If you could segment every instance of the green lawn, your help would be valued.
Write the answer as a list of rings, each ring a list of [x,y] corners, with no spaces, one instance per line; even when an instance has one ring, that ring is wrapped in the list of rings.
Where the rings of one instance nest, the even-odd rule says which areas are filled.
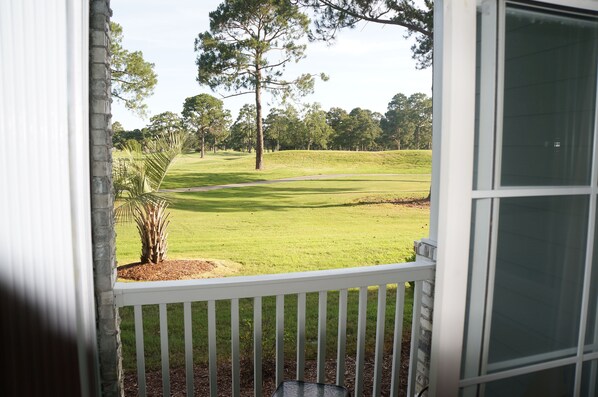
[[[169,258],[213,258],[239,263],[238,275],[277,273],[372,265],[407,261],[412,255],[413,241],[428,235],[428,209],[382,203],[388,197],[421,197],[427,195],[430,181],[430,152],[405,151],[368,153],[300,151],[269,153],[265,157],[266,171],[253,171],[254,155],[227,152],[212,154],[202,161],[197,154],[185,155],[178,159],[165,181],[163,188],[191,187],[264,180],[303,175],[334,174],[397,174],[378,176],[361,175],[318,180],[291,182],[199,192],[173,193],[164,194],[171,200],[171,223],[169,229]],[[134,224],[117,225],[117,258],[120,265],[137,261],[140,245]],[[148,368],[159,368],[159,350],[157,308],[148,308],[145,320]],[[182,321],[182,308],[172,304],[169,308],[169,322],[171,326],[171,365],[182,364]],[[132,310],[123,310],[122,336],[125,368],[134,368],[134,345],[132,321]],[[194,304],[194,320],[196,359],[205,360],[205,303]],[[227,355],[230,314],[227,301],[218,305],[218,323],[223,326],[219,341],[219,351]],[[287,348],[292,349],[294,345],[295,297],[287,297]],[[329,348],[333,349],[336,330],[335,304],[338,294],[329,293]],[[265,329],[273,329],[267,326],[273,303],[266,300],[264,304]],[[251,319],[251,305],[248,301],[241,304],[241,317]],[[317,303],[308,300],[308,319],[317,318]],[[375,306],[369,308],[368,332],[372,334],[375,321]],[[356,311],[356,292],[351,292],[350,310]],[[394,310],[394,297],[389,297],[389,314]],[[387,321],[390,331],[393,319],[389,315]],[[348,326],[348,333],[355,332],[350,322]],[[308,355],[314,351],[308,342]],[[268,331],[265,335],[266,345],[270,337]],[[242,326],[249,328],[250,324],[245,321]]]
[[[304,175],[360,173],[390,173],[429,174],[431,170],[431,151],[352,152],[334,151],[283,151],[274,153],[266,153],[264,158],[265,170],[255,171],[255,154],[231,152],[208,153],[205,159],[201,159],[197,153],[182,155],[173,166],[163,184],[163,189],[197,186],[203,186],[256,181]]]
[[[284,183],[209,191],[165,194],[171,201],[171,221],[169,235],[169,257],[174,258],[207,258],[231,260],[243,265],[239,274],[276,273],[400,262],[411,256],[413,240],[427,236],[428,211],[391,204],[367,204],[391,196],[425,196],[429,188],[429,152],[392,152],[370,153],[335,152],[302,152],[279,152],[266,155],[268,170],[259,172],[251,169],[253,156],[235,153],[223,153],[201,160],[198,155],[187,155],[178,160],[164,183],[164,187],[203,186],[302,175],[372,173],[403,174],[380,176],[362,176]],[[117,225],[117,256],[119,264],[137,261],[140,245],[134,224]],[[280,165],[281,159],[290,163],[285,169]],[[173,181],[187,180],[187,185],[182,185]],[[206,179],[200,182],[199,175],[204,175]]]

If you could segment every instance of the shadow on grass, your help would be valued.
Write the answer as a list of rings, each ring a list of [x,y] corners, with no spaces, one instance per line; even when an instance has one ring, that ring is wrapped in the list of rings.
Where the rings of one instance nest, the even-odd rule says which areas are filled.
[[[267,181],[271,183],[284,183],[287,181],[275,182],[276,180],[266,179],[267,174],[252,172],[220,172],[216,173],[206,172],[186,172],[183,174],[169,174],[164,183],[163,189],[185,188],[209,186]],[[413,179],[403,179],[387,178],[375,177],[361,178],[358,173],[354,176],[336,177],[316,179],[318,181],[323,181],[332,183],[345,182],[367,183],[378,182],[401,183],[415,183],[429,185],[430,181],[427,179],[422,180],[415,174]]]
[[[421,181],[389,179],[364,179],[336,178],[332,179],[307,181],[300,186],[293,185],[296,181],[276,183],[267,183],[257,186],[237,187],[218,189],[201,192],[181,192],[171,193],[167,195],[171,203],[170,208],[178,210],[209,213],[219,212],[224,213],[260,211],[284,211],[292,209],[311,208],[328,208],[376,204],[381,202],[372,203],[355,200],[340,202],[338,198],[332,201],[331,196],[369,193],[377,194],[368,183],[399,183],[417,184],[414,189],[401,191],[397,196],[427,193],[429,181]],[[256,175],[244,173],[236,173],[217,176],[220,182],[225,182],[238,183],[245,177],[245,182],[257,182],[250,179]],[[208,181],[215,176],[203,174],[205,185],[209,185]],[[311,196],[310,199],[298,201],[297,197]],[[316,199],[318,195],[322,196],[321,200]],[[421,190],[417,189],[421,184]]]
[[[198,192],[180,193],[170,196],[171,201],[170,208],[179,210],[199,212],[217,212],[222,213],[256,211],[281,211],[300,208],[323,208],[344,206],[346,203],[331,203],[324,200],[310,204],[300,203],[293,200],[300,195],[321,195],[326,196],[334,194],[361,193],[366,189],[328,188],[288,187],[283,189],[265,186],[260,186],[241,190],[232,188],[205,192]]]
[[[418,183],[429,185],[431,181],[427,180],[419,180],[415,179],[409,180],[387,179],[380,179],[373,177],[366,179],[357,179],[354,177],[345,177],[347,178],[325,179],[320,179],[317,181],[324,182],[336,182],[334,183],[343,182],[349,182],[354,183],[352,182],[369,183],[385,182],[394,183],[409,183],[413,184]]]
[[[249,157],[247,156],[251,154],[249,153],[244,152],[228,151],[220,151],[214,154],[215,155],[219,157],[223,157],[229,160],[238,158],[242,158]]]
[[[183,175],[169,174],[165,180],[163,188],[167,189],[204,186],[210,186],[234,183],[241,183],[265,180],[261,174],[259,174],[248,172],[223,172],[219,173],[199,172],[191,172],[185,171]]]

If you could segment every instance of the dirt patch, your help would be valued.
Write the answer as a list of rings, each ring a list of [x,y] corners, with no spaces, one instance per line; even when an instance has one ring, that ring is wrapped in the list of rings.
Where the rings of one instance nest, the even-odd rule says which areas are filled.
[[[384,204],[392,204],[412,208],[417,208],[422,209],[429,208],[430,204],[429,198],[425,197],[388,197],[370,196],[366,196],[368,197],[363,197],[357,200],[355,204],[361,205]]]
[[[171,260],[166,260],[158,264],[148,263],[150,264],[134,263],[121,266],[117,268],[118,277],[125,280],[142,281],[153,281],[176,280],[222,277],[236,273],[240,265],[233,262],[219,260],[205,259],[173,259]]]
[[[422,209],[430,207],[430,200],[427,198],[400,198],[389,201],[388,202],[393,204],[413,208],[417,208]]]

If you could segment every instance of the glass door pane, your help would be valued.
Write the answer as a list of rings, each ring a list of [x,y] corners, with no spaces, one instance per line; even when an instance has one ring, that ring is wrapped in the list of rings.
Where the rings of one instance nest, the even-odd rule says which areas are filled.
[[[592,265],[590,289],[588,307],[588,313],[586,325],[584,353],[591,353],[598,352],[598,274],[598,234],[595,230]],[[596,220],[598,221],[598,215]]]
[[[574,388],[575,368],[574,364],[563,367],[559,367],[546,370],[508,378],[462,389],[460,395],[464,397],[473,396],[496,397],[526,397],[531,396],[554,397],[572,396]]]
[[[583,363],[582,378],[581,389],[580,396],[587,397],[595,397],[598,392],[598,360],[594,360],[592,361],[588,361]]]
[[[585,258],[589,200],[587,196],[500,198],[494,280],[488,355],[488,372],[494,372],[544,361],[575,355],[578,336]]]
[[[508,5],[505,18],[504,73],[504,91],[501,178],[501,186],[529,186],[586,185],[590,182],[595,103],[596,67],[598,60],[598,24],[595,19],[561,14]]]

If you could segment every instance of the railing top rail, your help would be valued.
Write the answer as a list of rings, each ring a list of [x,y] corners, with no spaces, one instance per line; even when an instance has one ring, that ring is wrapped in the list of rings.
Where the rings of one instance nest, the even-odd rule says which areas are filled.
[[[236,298],[244,298],[325,291],[430,279],[434,277],[435,264],[410,262],[384,265],[292,273],[207,279],[126,283],[116,282],[114,290],[116,303],[118,307],[137,305],[190,302],[213,300],[224,300]]]

